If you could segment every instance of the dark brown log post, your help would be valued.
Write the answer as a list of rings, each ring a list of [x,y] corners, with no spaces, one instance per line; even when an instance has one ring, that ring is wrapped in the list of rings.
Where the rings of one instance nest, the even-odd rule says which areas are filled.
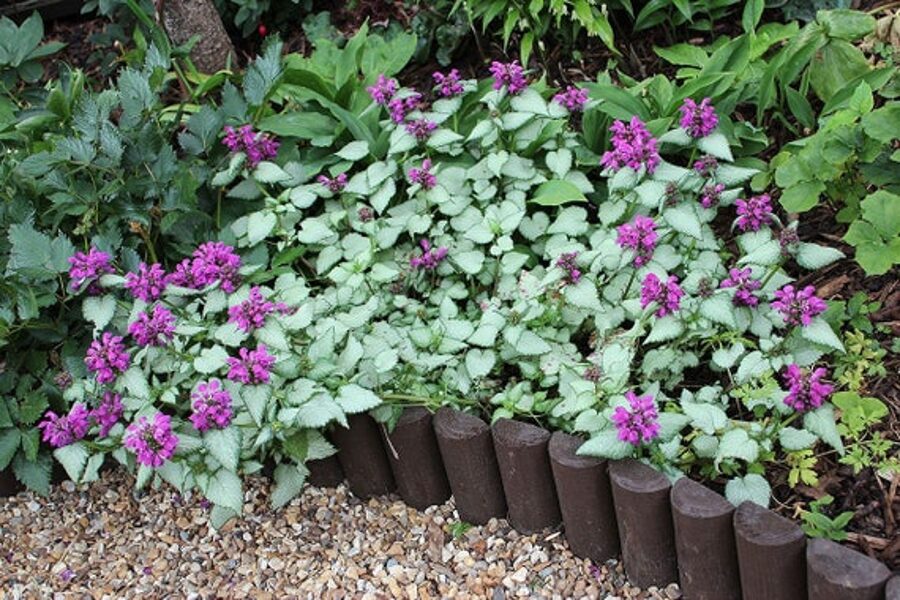
[[[0,497],[6,497],[14,495],[23,490],[24,488],[15,477],[11,467],[4,470],[0,471]]]
[[[330,435],[339,449],[338,458],[347,480],[350,490],[359,497],[364,499],[375,496],[388,494],[396,489],[394,480],[388,459],[383,448],[380,431],[381,427],[370,415],[363,413],[348,416],[349,428],[336,427]]]
[[[309,483],[313,486],[327,488],[336,487],[342,483],[344,479],[344,474],[339,461],[337,454],[322,459],[310,460],[306,465],[310,472],[308,479]]]
[[[420,407],[411,407],[405,409],[393,431],[388,434],[382,429],[387,453],[399,493],[408,505],[421,510],[433,505],[444,503],[450,496],[450,489],[432,424],[432,415],[427,409]]]
[[[734,507],[725,498],[702,485],[685,477],[675,483],[671,492],[671,502],[681,589],[685,597],[691,600],[741,600],[740,581],[732,522]]]
[[[806,558],[807,562],[808,596],[809,600],[881,600],[884,594],[887,581],[892,573],[884,564],[861,553],[832,541],[823,539],[810,539],[807,543]]]
[[[619,554],[619,540],[611,489],[608,476],[608,462],[596,458],[576,455],[577,449],[584,443],[583,439],[560,432],[554,432],[548,446],[552,469],[567,540],[574,554],[601,563]]]
[[[492,426],[494,443],[504,491],[508,506],[508,521],[520,533],[534,533],[559,524],[561,519],[548,452],[549,431],[534,425],[508,419],[500,419]]]
[[[885,600],[900,600],[900,575],[896,575],[889,580],[886,587],[885,596]]]
[[[794,600],[806,598],[807,590],[805,556],[806,537],[797,524],[753,502],[745,501],[734,512],[734,527],[743,598],[747,600],[763,599],[770,600]]]
[[[644,588],[654,585],[662,587],[678,580],[676,552],[669,495],[671,486],[665,475],[634,459],[610,462],[609,470],[625,569],[628,578],[637,585]]]
[[[227,67],[229,59],[233,60],[235,54],[233,46],[219,14],[211,0],[162,0],[160,10],[163,27],[175,45],[186,44],[193,36],[200,36],[189,54],[194,65],[201,73],[213,73]]]
[[[485,524],[492,518],[506,516],[507,508],[492,439],[492,433],[488,425],[478,417],[443,406],[434,416],[433,425],[457,511],[462,521],[474,524]]]

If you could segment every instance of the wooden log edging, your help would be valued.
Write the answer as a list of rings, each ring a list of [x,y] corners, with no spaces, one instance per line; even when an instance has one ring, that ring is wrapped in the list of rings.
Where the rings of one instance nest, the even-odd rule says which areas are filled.
[[[432,424],[432,414],[424,407],[412,407],[405,409],[394,429],[389,433],[382,427],[382,432],[388,457],[400,495],[407,504],[419,510],[423,510],[430,506],[443,503],[450,498],[451,492]]]
[[[809,539],[807,546],[806,558],[807,566],[808,594],[810,599],[823,600],[842,600],[850,598],[857,600],[881,600],[887,583],[891,575],[890,570],[880,562],[844,546],[825,539]]]
[[[23,490],[25,488],[18,481],[15,476],[11,467],[0,471],[0,498],[14,495]]]
[[[339,448],[337,456],[351,491],[360,498],[367,499],[374,496],[385,495],[395,490],[396,486],[390,465],[382,444],[380,426],[369,414],[355,414],[348,417],[349,428],[337,427],[332,432],[332,439]]]
[[[322,488],[334,488],[341,484],[344,480],[344,474],[337,453],[323,459],[312,460],[307,462],[307,467],[309,470],[308,480],[311,485]]]
[[[734,512],[734,528],[742,591],[744,599],[795,600],[807,597],[806,566],[805,561],[806,537],[798,524],[752,502],[745,501]]]

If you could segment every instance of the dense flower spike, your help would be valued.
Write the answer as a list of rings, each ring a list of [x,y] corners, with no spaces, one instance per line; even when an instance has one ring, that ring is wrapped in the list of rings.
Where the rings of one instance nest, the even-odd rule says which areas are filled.
[[[116,378],[118,373],[124,372],[129,367],[130,358],[124,346],[122,337],[107,332],[102,334],[101,339],[93,341],[87,351],[85,359],[85,363],[88,369],[96,374],[98,383],[105,384],[113,382]]]
[[[718,162],[716,158],[710,155],[706,155],[695,161],[693,167],[694,171],[704,177],[709,177],[715,172],[718,167]]]
[[[426,189],[431,189],[435,187],[437,183],[437,179],[435,175],[430,172],[432,165],[432,161],[429,159],[424,159],[420,168],[413,168],[409,170],[408,177],[410,183],[417,183]]]
[[[499,90],[506,86],[508,92],[514,95],[519,93],[526,88],[527,84],[524,74],[523,68],[519,65],[516,59],[510,63],[502,63],[498,61],[493,61],[489,70],[494,78],[493,89]]]
[[[178,437],[173,433],[171,425],[171,417],[162,413],[156,413],[152,422],[145,417],[140,417],[138,421],[128,426],[123,440],[124,446],[134,452],[139,463],[149,467],[155,468],[159,467],[173,456],[178,444]]]
[[[737,225],[742,231],[758,231],[764,226],[772,223],[772,213],[771,198],[767,193],[761,195],[752,197],[746,200],[738,199],[735,201],[738,216]]]
[[[577,112],[583,110],[589,98],[588,90],[584,89],[580,89],[573,86],[568,86],[564,92],[557,93],[553,98],[554,102],[566,108],[571,112]]]
[[[151,303],[161,297],[166,287],[167,276],[160,263],[155,263],[149,267],[141,261],[138,273],[130,272],[126,274],[124,286],[131,294],[134,298],[139,299],[147,303]]]
[[[346,186],[348,181],[348,177],[346,173],[341,173],[333,178],[330,178],[324,174],[317,176],[317,182],[323,185],[332,193],[341,193]]]
[[[800,413],[820,407],[826,401],[833,391],[833,386],[822,381],[827,375],[826,368],[817,368],[810,372],[803,370],[796,364],[792,364],[787,367],[784,377],[785,384],[789,386],[788,393],[784,400],[785,404]]]
[[[203,432],[211,428],[223,429],[229,426],[233,415],[232,406],[232,399],[230,393],[222,387],[220,381],[215,379],[200,384],[191,396],[193,413],[189,417],[196,430]]]
[[[680,123],[681,127],[693,138],[701,138],[710,134],[716,127],[718,123],[718,118],[710,98],[704,98],[699,105],[691,98],[686,98],[680,109],[682,116]]]
[[[155,305],[152,310],[140,313],[136,321],[130,324],[128,330],[139,346],[163,346],[173,338],[175,330],[175,316],[167,309],[160,305]]]
[[[576,261],[578,256],[578,252],[570,252],[564,253],[556,260],[556,266],[566,271],[566,282],[574,284],[580,281],[582,274],[577,266]]]
[[[701,194],[700,203],[703,208],[711,208],[719,203],[721,194],[725,189],[725,184],[717,184],[713,185],[711,184],[704,187]]]
[[[221,286],[224,291],[231,293],[236,289],[240,282],[239,270],[241,266],[241,260],[232,247],[220,242],[206,242],[197,248],[193,254],[193,258],[183,260],[176,268],[175,272],[169,276],[168,283],[179,286],[200,289],[217,282],[221,282]]]
[[[119,394],[108,391],[104,393],[103,399],[99,406],[91,411],[91,418],[98,424],[99,428],[98,436],[102,438],[107,436],[112,428],[117,423],[124,413],[124,408]]]
[[[407,132],[415,137],[418,142],[426,141],[433,131],[437,129],[438,125],[434,122],[423,118],[406,123],[405,127]]]
[[[660,162],[657,140],[650,134],[645,125],[637,116],[633,116],[628,125],[619,120],[614,121],[610,129],[613,134],[611,141],[613,149],[604,153],[600,163],[604,168],[616,171],[624,167],[628,167],[634,170],[638,170],[643,166],[648,173],[653,173]]]
[[[775,299],[771,304],[772,308],[780,312],[786,324],[795,326],[799,325],[806,326],[810,325],[812,318],[824,312],[827,308],[826,302],[815,295],[815,288],[810,285],[798,291],[791,285],[785,285],[784,287],[774,292]]]
[[[254,286],[250,291],[248,299],[236,305],[229,308],[229,322],[234,324],[245,333],[249,333],[255,329],[262,328],[265,324],[266,317],[273,312],[279,312],[287,315],[292,309],[283,303],[274,303],[266,300],[262,295],[260,288]]]
[[[617,242],[620,247],[630,249],[636,253],[633,262],[634,266],[639,267],[645,265],[652,257],[658,237],[655,231],[656,224],[653,219],[642,215],[637,215],[631,223],[620,225],[617,229]]]
[[[394,98],[388,104],[388,108],[391,120],[397,124],[403,123],[408,113],[412,112],[420,108],[422,96],[418,93],[414,92],[413,94],[404,98]]]
[[[678,284],[678,278],[673,275],[669,276],[665,284],[653,273],[649,273],[644,279],[642,283],[640,303],[641,301],[641,308],[645,308],[655,301],[659,307],[655,314],[659,318],[673,313],[679,309],[680,305],[680,301],[684,294],[681,288]]]
[[[42,439],[55,448],[65,447],[85,437],[90,427],[90,413],[83,403],[75,403],[67,416],[58,416],[52,411],[46,411],[44,420],[37,425],[42,432]]]
[[[86,285],[89,294],[97,294],[100,289],[97,280],[104,274],[114,272],[110,264],[111,256],[91,246],[88,253],[76,252],[73,256],[68,258],[68,262],[71,266],[69,271],[70,287],[73,291],[79,291]]]
[[[366,88],[370,96],[376,104],[386,106],[393,97],[399,87],[396,80],[388,78],[383,74],[380,74],[375,84]]]
[[[759,280],[752,278],[752,268],[746,268],[742,269],[734,268],[729,269],[729,277],[722,281],[720,285],[721,288],[736,288],[733,303],[738,306],[756,307],[760,300],[752,293],[760,288],[762,284]]]
[[[440,247],[433,249],[430,242],[426,239],[422,239],[419,243],[424,253],[420,256],[410,258],[410,264],[412,268],[417,269],[433,270],[447,257],[449,250],[445,247]]]
[[[625,395],[631,409],[621,406],[617,406],[612,416],[612,420],[618,431],[618,439],[636,446],[646,443],[658,437],[660,432],[659,417],[652,395],[638,396],[629,390]]]
[[[240,348],[238,357],[228,357],[229,372],[227,376],[229,380],[247,384],[269,383],[270,375],[270,370],[276,361],[275,357],[269,354],[264,344],[258,344],[256,349]]]
[[[222,142],[230,151],[235,153],[243,151],[246,155],[249,166],[253,168],[263,161],[271,159],[276,156],[280,143],[266,134],[254,132],[252,125],[247,124],[240,127],[236,130],[230,126],[224,126],[225,135]]]
[[[454,68],[446,75],[440,72],[434,72],[432,76],[437,86],[439,86],[439,94],[443,97],[448,98],[460,95],[465,91],[460,80],[459,70]]]

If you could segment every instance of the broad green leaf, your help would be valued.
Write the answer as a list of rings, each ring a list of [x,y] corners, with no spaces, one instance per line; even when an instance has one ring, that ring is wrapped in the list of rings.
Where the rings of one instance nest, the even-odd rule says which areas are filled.
[[[276,466],[273,476],[275,481],[275,485],[272,491],[271,501],[273,509],[278,509],[286,505],[302,491],[309,471],[305,467],[284,463]]]
[[[203,443],[208,452],[224,467],[230,471],[237,471],[241,452],[242,442],[242,437],[240,429],[236,425],[232,425],[223,429],[210,429],[203,434]]]
[[[586,201],[586,197],[578,187],[568,181],[558,180],[552,180],[543,183],[538,187],[530,201],[531,203],[543,206],[557,206],[573,202],[581,202]]]
[[[85,298],[82,306],[84,318],[93,323],[96,331],[101,331],[111,322],[116,310],[116,301],[115,296],[109,294],[101,296],[90,296]]]
[[[382,400],[372,391],[355,384],[347,384],[340,388],[336,401],[345,414],[355,414],[364,412],[372,409],[382,404]]]
[[[610,459],[622,459],[633,455],[633,446],[628,443],[618,439],[616,429],[606,429],[594,435],[577,449],[577,454],[579,455],[596,457]]]
[[[55,449],[53,455],[65,469],[71,481],[78,483],[81,481],[90,453],[83,442],[77,442],[72,444]]]
[[[827,321],[821,317],[816,317],[806,326],[801,326],[800,331],[802,337],[812,342],[830,347],[840,352],[844,352],[844,346]]]
[[[845,452],[842,440],[837,428],[833,408],[826,404],[804,415],[803,422],[805,429],[813,433],[833,448],[842,456]]]
[[[210,479],[206,492],[206,496],[212,503],[229,509],[238,514],[242,513],[244,499],[241,480],[235,473],[224,468],[220,468]]]
[[[812,447],[818,439],[815,435],[803,429],[799,429],[790,426],[782,428],[779,434],[779,442],[784,449],[788,451],[796,451],[806,449]]]
[[[746,501],[750,501],[768,509],[771,493],[771,487],[765,478],[757,474],[749,474],[743,477],[737,477],[728,481],[725,490],[725,496],[733,505],[738,506]]]

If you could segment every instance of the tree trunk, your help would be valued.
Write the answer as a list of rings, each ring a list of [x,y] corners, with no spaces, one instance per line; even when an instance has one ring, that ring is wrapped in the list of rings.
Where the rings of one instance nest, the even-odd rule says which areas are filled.
[[[235,54],[233,46],[212,0],[163,0],[161,11],[161,19],[164,28],[174,44],[179,45],[184,44],[196,35],[200,36],[190,53],[191,59],[198,70],[204,73],[213,73],[226,67],[229,57],[233,58]]]

